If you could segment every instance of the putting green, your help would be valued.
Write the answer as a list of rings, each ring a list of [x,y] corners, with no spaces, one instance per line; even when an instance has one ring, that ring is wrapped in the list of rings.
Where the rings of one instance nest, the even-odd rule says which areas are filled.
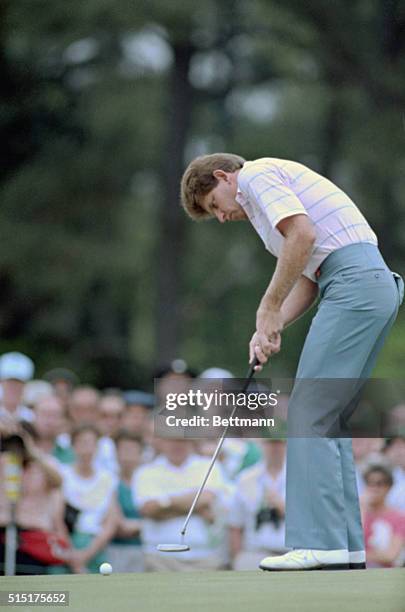
[[[71,612],[241,612],[271,611],[306,612],[405,612],[405,569],[386,570],[270,573],[266,572],[200,572],[137,574],[118,574],[110,576],[88,575],[9,577],[0,578],[0,591],[59,590],[70,591],[70,607],[42,606],[23,606],[8,608],[35,612],[39,609],[56,611],[65,609]]]

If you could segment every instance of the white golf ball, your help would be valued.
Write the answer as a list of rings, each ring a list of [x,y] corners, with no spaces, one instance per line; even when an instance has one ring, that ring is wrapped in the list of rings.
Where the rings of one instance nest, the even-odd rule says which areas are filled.
[[[107,576],[111,574],[113,570],[112,569],[112,565],[109,563],[105,562],[100,565],[99,570],[100,574]]]

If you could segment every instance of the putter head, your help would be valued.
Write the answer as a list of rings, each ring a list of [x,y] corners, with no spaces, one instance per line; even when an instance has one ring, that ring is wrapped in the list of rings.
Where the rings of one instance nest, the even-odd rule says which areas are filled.
[[[161,552],[185,552],[190,550],[190,547],[186,544],[160,544],[157,546],[157,550]]]

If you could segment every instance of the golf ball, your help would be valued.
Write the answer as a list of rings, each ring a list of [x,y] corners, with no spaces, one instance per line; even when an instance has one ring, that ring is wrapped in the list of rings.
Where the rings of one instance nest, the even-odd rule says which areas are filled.
[[[99,570],[100,574],[105,575],[110,575],[112,572],[112,565],[109,563],[105,562],[100,565]]]

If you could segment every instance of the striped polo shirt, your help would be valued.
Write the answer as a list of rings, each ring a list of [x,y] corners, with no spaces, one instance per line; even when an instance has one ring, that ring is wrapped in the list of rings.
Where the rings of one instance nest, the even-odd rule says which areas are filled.
[[[272,158],[262,158],[251,162],[246,162],[238,174],[238,190],[236,200],[243,208],[252,224],[263,241],[267,250],[278,257],[285,239],[275,226],[283,219],[298,214],[305,214],[311,219],[314,225],[316,236],[313,252],[303,274],[312,280],[316,280],[315,273],[322,262],[331,252],[349,244],[365,242],[377,245],[377,237],[360,211],[351,199],[331,181],[298,162]]]

